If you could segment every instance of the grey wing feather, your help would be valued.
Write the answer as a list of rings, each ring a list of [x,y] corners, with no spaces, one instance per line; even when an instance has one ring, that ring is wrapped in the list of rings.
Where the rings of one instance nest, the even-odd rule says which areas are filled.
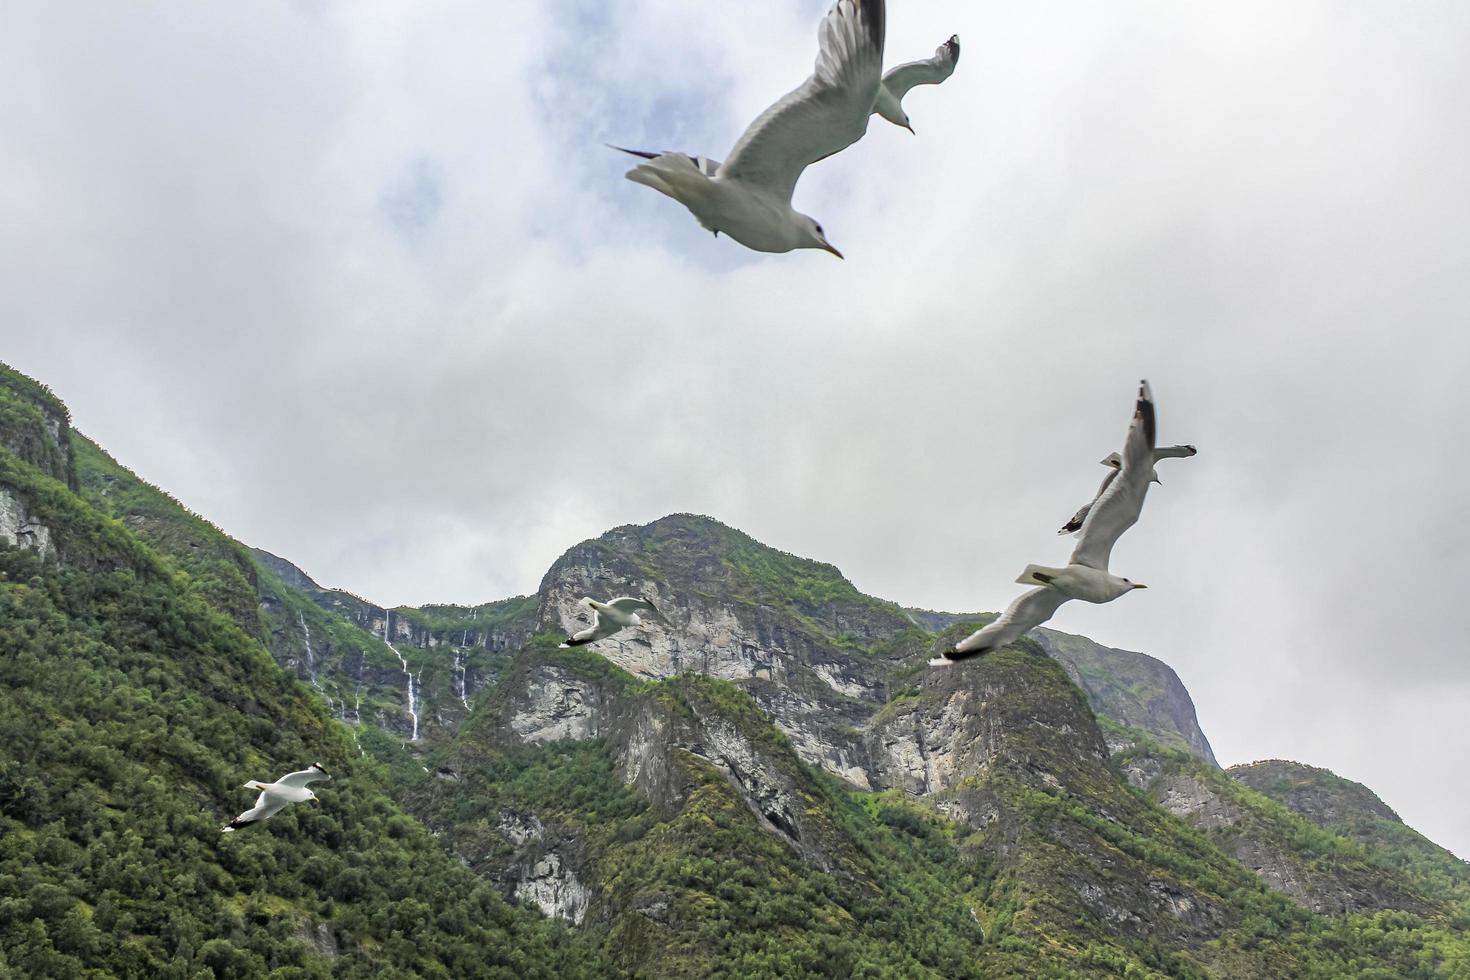
[[[838,152],[864,136],[880,84],[885,22],[883,0],[837,0],[819,28],[819,51],[814,72],[802,85],[765,110],[743,133],[717,175],[764,189],[788,202],[805,167]]]
[[[881,77],[883,84],[895,98],[901,100],[910,89],[918,85],[942,83],[952,75],[958,60],[960,47],[957,35],[936,49],[936,54],[930,59],[915,61],[897,66]]]
[[[1174,446],[1156,448],[1153,453],[1154,460],[1168,458],[1188,458],[1197,454],[1197,449],[1192,445],[1178,445]]]
[[[602,626],[600,614],[594,609],[592,624],[586,629],[572,635],[571,639],[576,641],[587,642],[599,638],[603,635],[600,631]]]
[[[285,801],[273,797],[266,791],[262,791],[258,797],[254,807],[242,813],[231,821],[224,829],[232,830],[242,826],[267,819],[272,816],[286,805]]]
[[[622,612],[635,612],[641,609],[653,609],[652,605],[645,600],[635,597],[619,597],[611,600],[606,604]]]
[[[1148,385],[1142,382],[1122,455],[1122,466],[1114,480],[1094,502],[1080,532],[1080,539],[1070,558],[1069,562],[1107,571],[1112,548],[1120,536],[1138,521],[1153,472],[1153,454],[1156,430],[1154,405]]]
[[[1101,483],[1092,501],[1080,508],[1066,524],[1057,532],[1063,535],[1078,531],[1083,525],[1092,507],[1107,489],[1117,476],[1118,470],[1110,470]]]
[[[324,780],[329,778],[326,773],[316,769],[308,769],[290,773],[280,777],[276,782],[279,786],[302,787],[312,782]]]
[[[1069,597],[1048,585],[1028,590],[1011,603],[997,619],[958,643],[949,654],[949,659],[961,659],[965,656],[973,656],[998,648],[1014,641],[1031,629],[1047,621]]]

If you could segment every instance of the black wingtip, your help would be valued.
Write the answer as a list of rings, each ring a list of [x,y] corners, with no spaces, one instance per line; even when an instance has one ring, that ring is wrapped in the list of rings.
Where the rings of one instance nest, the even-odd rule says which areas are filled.
[[[884,48],[886,32],[886,13],[884,0],[857,0],[857,6],[867,28],[870,41],[880,52]]]
[[[952,35],[950,39],[946,42],[946,46],[949,50],[953,61],[957,64],[960,53],[961,47],[959,39],[957,35]]]
[[[954,648],[943,651],[940,656],[947,660],[955,662],[982,656],[995,650],[993,646],[986,646],[966,651],[960,651]]]
[[[564,641],[564,645],[568,647],[574,647],[588,644],[595,641],[591,639],[585,639],[579,640],[573,637],[569,637]]]
[[[1151,397],[1151,391],[1146,380],[1141,381],[1136,408],[1136,416],[1142,420],[1147,445],[1151,450],[1156,444],[1156,424],[1154,404]]]
[[[645,159],[656,159],[660,154],[648,151],[641,151],[627,148],[608,143],[603,144],[609,148]]]

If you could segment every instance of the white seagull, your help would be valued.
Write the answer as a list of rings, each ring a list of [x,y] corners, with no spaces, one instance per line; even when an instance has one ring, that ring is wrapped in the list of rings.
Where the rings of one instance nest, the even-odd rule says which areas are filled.
[[[310,783],[331,778],[319,763],[313,763],[309,768],[286,774],[273,783],[262,783],[256,780],[251,780],[244,784],[244,788],[261,790],[253,808],[242,813],[222,828],[222,832],[232,832],[243,827],[266,820],[289,804],[317,800],[315,794],[306,786]]]
[[[666,621],[651,602],[633,597],[618,597],[605,604],[589,598],[582,598],[581,603],[594,611],[593,625],[586,629],[571,635],[560,647],[565,648],[588,644],[611,636],[625,628],[639,625],[642,621],[638,611],[643,610],[661,622]]]
[[[656,153],[612,147],[647,160],[626,173],[626,178],[653,188],[685,205],[703,227],[717,235],[723,232],[752,250],[781,253],[800,248],[819,248],[843,257],[827,240],[819,223],[790,206],[795,185],[806,167],[844,149],[864,136],[881,86],[885,20],[884,0],[836,0],[819,28],[819,51],[813,74],[799,87],[768,108],[746,130],[723,163],[676,152]]]
[[[1121,454],[1113,452],[1099,462],[1103,465],[1109,467],[1110,471],[1101,484],[1093,501],[1080,508],[1066,524],[1057,532],[1060,536],[1080,530],[1095,500],[1107,489],[1121,467]],[[1169,447],[1156,448],[1153,453],[1153,462],[1166,458],[1187,458],[1197,454],[1197,449],[1192,445],[1177,445]],[[1162,484],[1155,471],[1151,474],[1150,483]]]
[[[1156,427],[1154,406],[1147,381],[1143,381],[1125,443],[1120,470],[1093,505],[1081,529],[1080,539],[1064,569],[1029,564],[1017,582],[1040,586],[1023,593],[995,620],[928,662],[935,667],[990,652],[1013,641],[1050,618],[1064,601],[1074,599],[1103,604],[1144,586],[1108,572],[1110,552],[1119,537],[1138,520],[1151,478]]]
[[[873,111],[894,124],[914,132],[908,116],[901,106],[901,101],[910,89],[918,85],[942,83],[952,75],[959,59],[960,45],[958,35],[954,35],[937,49],[933,58],[899,65],[883,75]]]

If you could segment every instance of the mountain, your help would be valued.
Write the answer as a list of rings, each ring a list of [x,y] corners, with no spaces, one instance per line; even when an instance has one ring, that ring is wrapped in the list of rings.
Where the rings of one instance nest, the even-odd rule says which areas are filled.
[[[241,605],[251,566],[246,554],[177,505],[115,485],[109,501],[128,515],[116,520],[75,492],[81,480],[104,469],[95,449],[70,430],[66,410],[47,391],[6,369],[0,372],[0,498],[7,517],[0,543],[0,976],[296,977],[602,975],[598,958],[578,934],[504,902],[496,889],[476,879],[390,796],[387,773],[357,752],[347,729],[332,721],[310,689],[279,669],[261,642],[258,617]],[[270,778],[315,760],[332,774],[318,806],[294,806],[257,830],[222,836],[220,823],[249,806],[254,794],[239,785],[247,778]],[[144,541],[144,532],[177,554],[171,558]]]
[[[1220,770],[1181,681],[1162,661],[1048,630],[958,669],[925,669],[930,654],[987,618],[908,609],[862,594],[833,566],[780,552],[712,519],[680,514],[577,544],[552,565],[534,595],[469,606],[390,608],[320,585],[288,560],[248,548],[135,476],[70,427],[64,406],[37,383],[3,371],[0,380],[0,867],[0,975],[281,975],[1361,977],[1470,975],[1470,875],[1464,863],[1407,828],[1365,788],[1291,762]],[[217,824],[250,802],[237,784],[318,759],[333,773],[319,809],[298,805],[253,832],[219,837]],[[579,597],[627,593],[649,596],[670,621],[582,648],[556,648],[584,614]]]

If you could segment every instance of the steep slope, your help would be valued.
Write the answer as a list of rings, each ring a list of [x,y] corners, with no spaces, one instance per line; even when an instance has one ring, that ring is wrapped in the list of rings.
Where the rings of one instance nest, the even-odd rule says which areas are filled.
[[[525,596],[470,607],[442,606],[385,608],[341,590],[323,588],[291,562],[255,548],[251,554],[258,572],[260,600],[277,660],[304,675],[332,701],[339,719],[352,724],[365,723],[409,742],[431,742],[456,730],[466,717],[476,693],[493,683],[514,652],[530,639],[535,601]]]
[[[1367,787],[1326,770],[1283,760],[1271,760],[1231,767],[1227,773],[1235,780],[1282,805],[1311,823],[1360,845],[1371,861],[1403,873],[1432,899],[1458,908],[1460,917],[1470,924],[1470,864],[1405,825],[1395,812]]]
[[[1166,663],[1145,654],[1107,647],[1085,637],[1042,627],[1031,634],[1046,653],[1062,663],[1071,679],[1085,692],[1092,708],[1100,716],[1122,725],[1145,732],[1163,744],[1181,747],[1209,765],[1218,766],[1211,747],[1198,722],[1193,701],[1176,673]],[[937,633],[958,622],[986,623],[993,619],[993,615],[974,614],[968,615],[912,609],[907,611],[927,629]]]
[[[1435,975],[1423,963],[1470,965],[1464,943],[1439,918],[1402,912],[1389,923],[1363,914],[1324,919],[1271,887],[1209,837],[1130,787],[1108,760],[1107,743],[1084,697],[1059,666],[1028,642],[957,671],[926,671],[882,709],[871,736],[874,745],[920,745],[918,755],[873,753],[896,790],[857,791],[806,762],[758,704],[733,683],[695,675],[642,681],[588,650],[556,650],[557,634],[542,634],[515,662],[409,798],[473,868],[511,894],[602,937],[604,953],[627,970],[661,976],[788,975],[1015,976],[1354,976],[1373,966],[1404,976]],[[1175,749],[1202,773],[1222,774]]]
[[[16,454],[13,444],[34,448],[57,434],[39,409],[41,427],[18,439],[13,424],[0,451],[0,491],[48,531],[49,548],[0,541],[0,976],[262,976],[446,976],[600,975],[579,939],[538,917],[505,905],[494,889],[479,882],[387,796],[384,773],[361,756],[308,690],[280,671],[255,637],[214,606],[215,590],[148,548],[125,524],[97,512],[60,480],[59,452]],[[335,778],[322,789],[320,807],[295,806],[254,831],[222,836],[218,826],[252,802],[244,778],[272,776],[318,759]],[[31,393],[0,385],[0,412],[11,420],[29,414],[15,404]]]

